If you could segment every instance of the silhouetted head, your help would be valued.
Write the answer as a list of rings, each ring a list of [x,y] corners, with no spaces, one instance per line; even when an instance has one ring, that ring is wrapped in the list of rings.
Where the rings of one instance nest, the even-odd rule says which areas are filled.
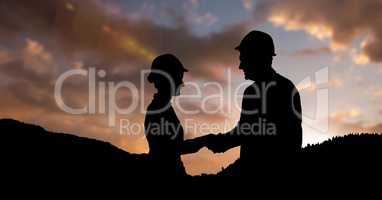
[[[276,56],[275,51],[274,43],[272,38],[269,34],[259,31],[252,31],[244,37],[239,46],[234,49],[240,51],[240,64],[239,68],[244,71],[245,77],[246,79],[255,80],[260,80],[265,77],[271,70],[272,66],[273,56]]]
[[[177,57],[171,54],[164,54],[154,59],[151,67],[151,71],[148,77],[148,82],[153,83],[158,92],[159,93],[167,95],[176,96],[180,94],[180,89],[183,84],[183,78],[184,72],[187,72],[188,70],[184,68],[184,67]]]

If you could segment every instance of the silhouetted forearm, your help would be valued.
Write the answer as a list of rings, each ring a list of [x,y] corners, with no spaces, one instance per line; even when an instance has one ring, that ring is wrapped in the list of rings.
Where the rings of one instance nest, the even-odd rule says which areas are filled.
[[[198,152],[199,150],[205,146],[206,146],[206,142],[205,144],[203,137],[199,137],[201,138],[198,138],[186,140],[182,143],[181,154],[189,154]]]
[[[222,153],[230,149],[241,145],[242,142],[241,139],[238,128],[235,128],[230,131],[226,133],[219,134],[214,136],[212,140],[208,146],[209,149],[216,153]]]
[[[186,154],[195,153],[201,149],[201,148],[206,147],[213,151],[215,153],[221,153],[226,151],[230,149],[241,145],[242,141],[240,140],[242,140],[239,133],[240,130],[237,128],[235,128],[230,131],[226,133],[222,134],[216,134],[218,135],[211,134],[203,136],[193,139],[185,140],[182,144],[181,154]]]

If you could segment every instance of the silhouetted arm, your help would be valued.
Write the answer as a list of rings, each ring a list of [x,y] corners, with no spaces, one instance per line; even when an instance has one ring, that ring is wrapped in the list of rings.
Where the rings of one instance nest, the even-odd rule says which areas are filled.
[[[260,92],[255,84],[253,84],[247,88],[244,92],[242,103],[242,107],[240,119],[236,127],[230,131],[226,133],[215,135],[208,141],[207,147],[215,153],[221,153],[226,151],[232,148],[242,145],[247,138],[247,136],[253,133],[251,128],[254,123],[258,123],[259,116],[258,113],[260,109],[261,103],[259,94]]]
[[[182,144],[181,154],[189,154],[198,152],[199,150],[207,145],[207,138],[206,136],[202,136],[194,139],[185,140]]]
[[[194,153],[198,152],[201,148],[206,147],[213,151],[215,153],[221,153],[240,145],[239,139],[235,136],[234,137],[233,130],[229,132],[224,134],[211,134],[203,136],[193,139],[185,140],[182,145],[181,155],[182,154],[187,154]]]
[[[222,153],[230,149],[241,145],[243,143],[239,140],[241,139],[236,130],[238,128],[235,128],[229,132],[221,134],[221,133],[216,135],[212,134],[211,135],[207,145],[208,148],[215,153]]]
[[[256,85],[252,85],[247,88],[244,93],[243,98],[242,105],[242,109],[240,119],[236,127],[230,131],[226,133],[217,134],[211,134],[204,136],[191,140],[185,141],[182,150],[182,154],[198,152],[197,151],[201,148],[205,146],[207,147],[215,153],[221,153],[226,151],[232,148],[242,145],[245,139],[247,139],[246,135],[250,135],[252,133],[251,126],[253,123],[257,123],[259,118],[258,111],[260,107],[261,102],[259,100],[258,90],[256,90]]]

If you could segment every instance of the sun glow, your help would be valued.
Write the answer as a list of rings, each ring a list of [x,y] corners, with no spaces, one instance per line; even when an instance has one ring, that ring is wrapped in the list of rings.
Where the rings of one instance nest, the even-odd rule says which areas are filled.
[[[120,47],[129,52],[137,55],[145,59],[146,60],[151,62],[155,57],[155,53],[154,53],[139,43],[139,41],[134,38],[130,36],[126,33],[122,33],[114,30],[109,26],[103,26],[103,31],[108,34],[109,34],[119,42]]]

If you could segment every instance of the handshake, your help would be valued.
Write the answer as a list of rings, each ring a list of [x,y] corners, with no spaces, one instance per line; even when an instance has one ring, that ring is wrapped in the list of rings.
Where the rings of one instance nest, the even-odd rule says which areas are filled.
[[[226,151],[227,150],[226,146],[227,146],[223,140],[224,135],[220,134],[217,135],[213,134],[210,134],[196,138],[183,141],[183,145],[182,154],[186,154],[195,153],[201,149],[201,148],[206,147],[215,153],[221,153]]]

